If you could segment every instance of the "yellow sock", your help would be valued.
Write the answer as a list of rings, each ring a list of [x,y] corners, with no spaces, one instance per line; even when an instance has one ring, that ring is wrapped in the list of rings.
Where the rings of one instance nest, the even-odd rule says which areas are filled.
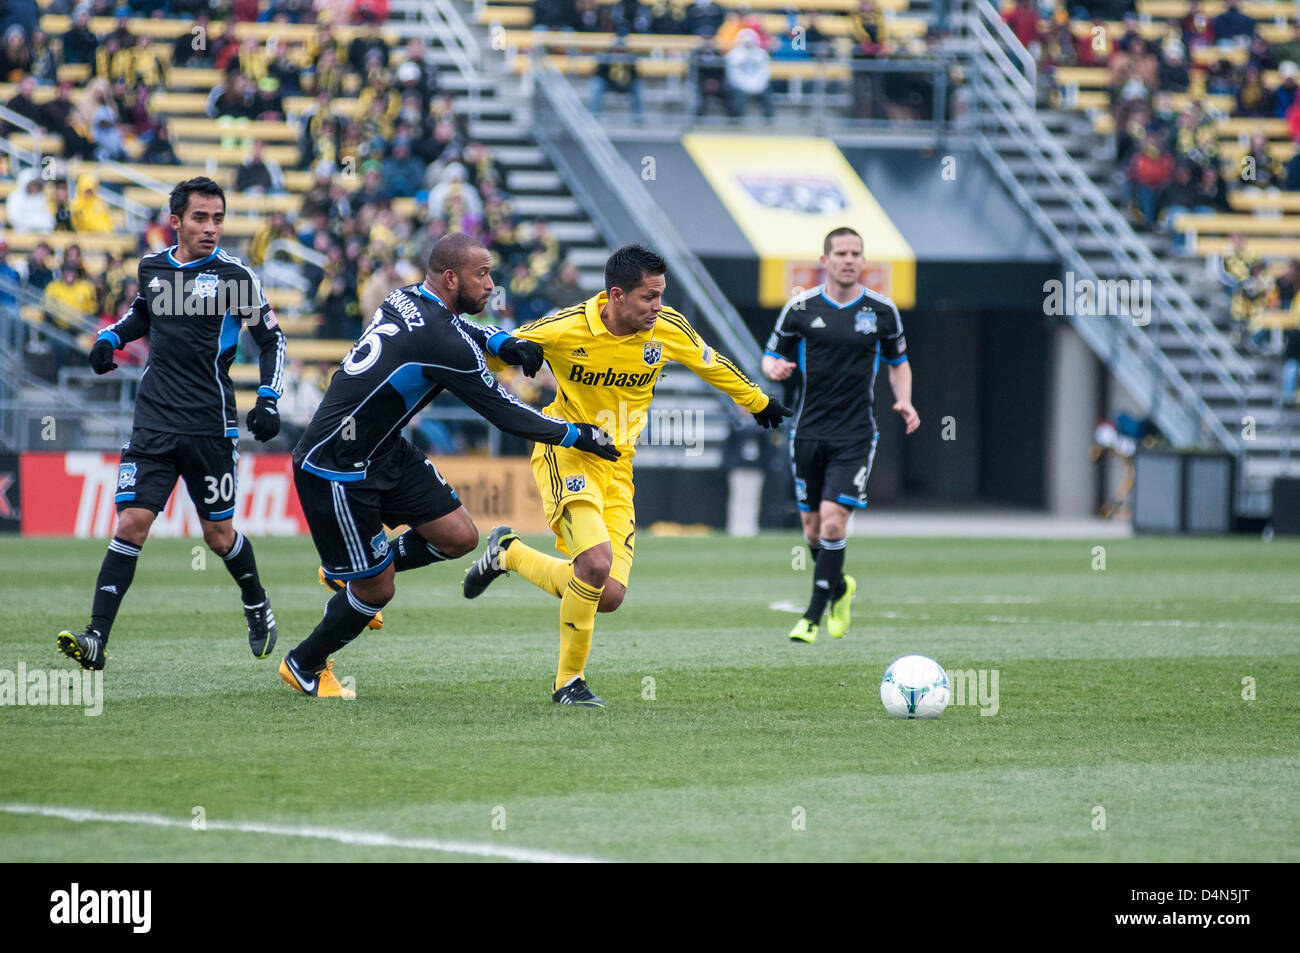
[[[539,588],[557,597],[561,597],[569,581],[573,576],[571,563],[542,553],[526,545],[520,540],[516,539],[505,551],[503,562],[505,569],[517,573]]]
[[[589,655],[597,610],[603,588],[592,587],[573,576],[568,583],[561,599],[561,642],[560,657],[555,686],[556,691],[576,677],[581,677]]]

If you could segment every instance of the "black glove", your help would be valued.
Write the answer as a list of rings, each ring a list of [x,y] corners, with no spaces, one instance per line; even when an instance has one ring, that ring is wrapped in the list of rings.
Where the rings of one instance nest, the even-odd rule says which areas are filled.
[[[89,364],[96,374],[105,374],[119,367],[113,359],[115,349],[111,340],[101,336],[95,342],[90,352],[89,359]]]
[[[544,354],[542,346],[533,342],[517,338],[511,337],[500,345],[497,355],[510,364],[519,366],[527,377],[534,378],[544,361]]]
[[[246,422],[249,432],[260,442],[265,442],[274,438],[279,432],[281,423],[276,404],[276,399],[265,396],[259,396],[254,407],[247,415]]]
[[[752,414],[758,424],[764,428],[775,429],[779,428],[783,419],[790,416],[793,412],[774,398],[769,397],[768,404],[761,410]]]
[[[587,423],[578,423],[573,425],[579,429],[579,436],[572,445],[575,449],[593,454],[603,459],[612,461],[618,459],[622,454],[615,446],[613,440],[603,429]]]

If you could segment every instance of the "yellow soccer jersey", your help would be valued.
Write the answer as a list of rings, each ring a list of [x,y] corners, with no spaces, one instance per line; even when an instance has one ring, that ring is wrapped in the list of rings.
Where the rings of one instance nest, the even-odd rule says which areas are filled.
[[[672,360],[682,364],[750,412],[760,411],[770,399],[729,360],[709,348],[681,314],[665,306],[652,329],[618,337],[610,333],[599,317],[608,297],[604,293],[520,327],[513,335],[540,344],[557,380],[558,394],[545,413],[575,422],[588,422],[604,428],[614,439],[626,459],[634,455],[636,439],[645,427],[654,387],[665,364]],[[498,359],[489,357],[490,368],[500,371],[505,365]]]

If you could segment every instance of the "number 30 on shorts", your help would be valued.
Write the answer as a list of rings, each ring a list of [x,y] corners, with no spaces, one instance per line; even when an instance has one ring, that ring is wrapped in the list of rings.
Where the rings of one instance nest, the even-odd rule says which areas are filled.
[[[204,504],[212,504],[218,502],[228,502],[234,499],[235,482],[233,473],[226,472],[220,478],[211,475],[205,476],[207,494],[204,500]]]

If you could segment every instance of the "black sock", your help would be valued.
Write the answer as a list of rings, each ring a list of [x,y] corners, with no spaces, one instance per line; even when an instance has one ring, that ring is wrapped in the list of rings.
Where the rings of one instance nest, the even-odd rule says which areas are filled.
[[[819,624],[827,603],[833,594],[842,583],[842,571],[845,553],[845,540],[823,540],[821,550],[815,563],[813,592],[809,607],[803,616],[814,624]]]
[[[821,545],[807,544],[813,562],[815,567],[816,562],[822,551]]]
[[[266,598],[266,593],[259,580],[251,542],[241,532],[236,531],[235,541],[229,552],[222,556],[225,566],[240,587],[244,606],[251,608],[262,604]]]
[[[132,582],[141,548],[114,536],[109,545],[100,570],[93,599],[91,627],[99,632],[106,644],[122,599]]]
[[[425,566],[438,561],[443,561],[448,558],[429,543],[414,529],[410,529],[392,542],[396,552],[394,560],[395,571],[400,572]]]
[[[381,607],[370,606],[355,596],[348,586],[334,595],[327,603],[323,619],[308,637],[292,650],[294,660],[303,672],[318,672],[325,664],[329,656],[341,649],[358,636]]]

